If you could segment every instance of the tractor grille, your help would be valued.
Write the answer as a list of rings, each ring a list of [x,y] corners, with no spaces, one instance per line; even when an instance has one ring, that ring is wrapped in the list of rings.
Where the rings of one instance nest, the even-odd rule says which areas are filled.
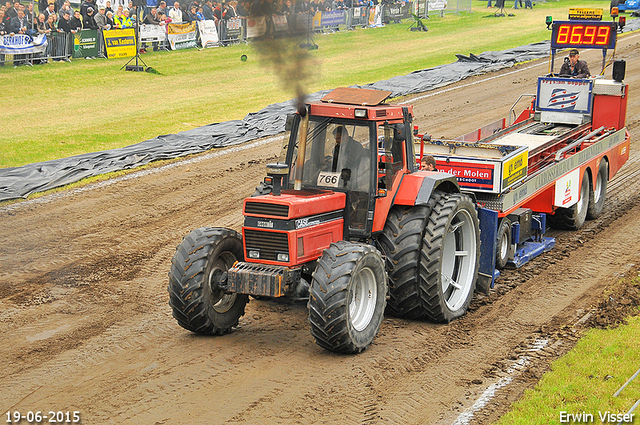
[[[264,260],[277,261],[277,253],[289,253],[288,238],[288,234],[280,232],[270,232],[258,230],[244,229],[245,246],[246,250],[245,255],[248,259],[248,250],[260,250],[260,259]]]
[[[245,213],[249,214],[262,215],[284,217],[288,217],[289,210],[289,206],[285,205],[280,205],[276,204],[255,202],[247,201],[245,207]]]

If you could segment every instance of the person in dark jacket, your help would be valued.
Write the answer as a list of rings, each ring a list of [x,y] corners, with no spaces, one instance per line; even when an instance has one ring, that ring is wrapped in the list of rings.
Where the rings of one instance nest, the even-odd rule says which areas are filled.
[[[87,13],[84,17],[83,22],[83,28],[88,29],[98,29],[94,17],[94,11],[93,7],[89,7],[88,9],[87,7]]]
[[[565,60],[560,70],[560,75],[569,75],[575,78],[586,78],[590,76],[590,72],[587,63],[579,60],[579,51],[576,49],[571,49],[569,53],[569,58]]]
[[[72,32],[77,32],[83,29],[83,22],[81,14],[79,10],[75,10],[77,11],[74,11],[74,15],[70,20],[70,25]]]

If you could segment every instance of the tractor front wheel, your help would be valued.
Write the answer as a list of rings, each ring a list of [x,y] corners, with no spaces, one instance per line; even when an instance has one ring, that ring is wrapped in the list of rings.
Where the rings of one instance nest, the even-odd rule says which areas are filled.
[[[318,345],[331,351],[345,353],[357,353],[369,346],[377,334],[383,319],[387,290],[387,277],[381,255],[375,248],[369,245],[341,241],[333,244],[323,252],[312,278],[308,308],[312,334]]]
[[[238,320],[244,313],[245,306],[248,301],[247,295],[226,293],[222,284],[228,270],[237,261],[244,260],[242,240],[238,233],[230,229],[204,227],[193,231],[182,240],[172,260],[168,289],[170,297],[169,303],[173,310],[173,316],[183,328],[197,333],[222,335],[238,324]]]

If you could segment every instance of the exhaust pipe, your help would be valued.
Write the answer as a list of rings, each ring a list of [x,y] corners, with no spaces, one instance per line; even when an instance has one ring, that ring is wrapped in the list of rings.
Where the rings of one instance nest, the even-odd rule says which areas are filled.
[[[305,157],[306,146],[309,123],[309,118],[306,105],[301,101],[299,101],[298,108],[298,112],[301,116],[301,120],[300,125],[298,141],[298,150],[294,180],[294,190],[301,190],[302,186],[303,172]]]

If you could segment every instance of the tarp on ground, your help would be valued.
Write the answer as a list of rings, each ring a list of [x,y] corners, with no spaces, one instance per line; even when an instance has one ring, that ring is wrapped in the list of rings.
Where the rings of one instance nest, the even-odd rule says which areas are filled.
[[[295,111],[295,100],[270,105],[258,112],[248,114],[244,119],[212,124],[174,134],[164,135],[126,147],[15,167],[0,169],[0,201],[25,197],[32,193],[51,189],[75,182],[84,178],[121,170],[131,169],[154,161],[176,158],[209,150],[242,143],[283,132],[287,114]],[[458,60],[454,63],[418,71],[402,76],[359,87],[391,91],[394,97],[424,92],[456,82],[468,77],[502,69],[518,63],[540,58],[549,55],[549,42],[541,42],[499,52],[486,52],[479,55],[456,55]],[[307,101],[317,101],[329,91],[310,94]]]

